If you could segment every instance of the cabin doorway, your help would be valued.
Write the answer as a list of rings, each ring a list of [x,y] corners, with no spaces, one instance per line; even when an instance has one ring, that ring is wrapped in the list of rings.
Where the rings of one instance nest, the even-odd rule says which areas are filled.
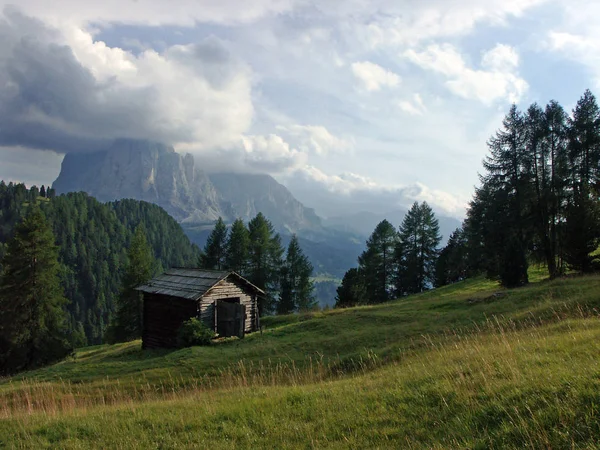
[[[221,299],[216,301],[216,316],[217,332],[220,337],[224,337],[237,336],[243,339],[244,335],[246,309],[245,305],[241,304],[239,297]]]

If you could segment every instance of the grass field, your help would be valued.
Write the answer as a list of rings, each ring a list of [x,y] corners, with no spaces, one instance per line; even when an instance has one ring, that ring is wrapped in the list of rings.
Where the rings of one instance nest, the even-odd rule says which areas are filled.
[[[265,319],[266,331],[205,347],[171,351],[141,351],[139,342],[81,349],[70,359],[53,366],[0,381],[0,447],[15,448],[233,448],[596,448],[600,438],[600,277],[593,276],[544,281],[540,272],[529,287],[505,291],[490,281],[475,279],[382,305]]]

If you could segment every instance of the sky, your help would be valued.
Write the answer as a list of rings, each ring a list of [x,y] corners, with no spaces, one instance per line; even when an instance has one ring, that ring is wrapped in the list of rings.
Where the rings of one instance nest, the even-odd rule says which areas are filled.
[[[569,112],[586,88],[597,91],[600,83],[600,3],[578,0],[245,0],[103,0],[19,0],[18,6],[0,1],[0,179],[48,185],[57,177],[65,152],[90,152],[104,148],[115,138],[153,139],[172,145],[177,151],[194,153],[198,166],[206,170],[269,173],[289,188],[298,199],[326,217],[359,208],[383,212],[424,200],[446,215],[461,218],[477,184],[487,140],[498,129],[512,102],[522,107],[557,99]]]

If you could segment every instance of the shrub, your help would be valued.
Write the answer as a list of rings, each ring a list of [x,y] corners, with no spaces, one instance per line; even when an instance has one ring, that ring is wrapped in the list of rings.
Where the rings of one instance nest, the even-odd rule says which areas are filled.
[[[178,344],[180,348],[194,346],[200,346],[209,345],[215,336],[214,331],[210,329],[201,321],[197,318],[192,318],[182,323],[178,331]]]

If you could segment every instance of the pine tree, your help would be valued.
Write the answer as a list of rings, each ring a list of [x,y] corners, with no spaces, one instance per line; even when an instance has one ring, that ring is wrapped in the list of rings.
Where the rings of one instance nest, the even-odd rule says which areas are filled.
[[[3,272],[0,284],[0,338],[9,348],[8,354],[2,355],[7,359],[0,364],[8,371],[32,368],[55,361],[67,355],[71,349],[67,339],[67,316],[64,308],[67,303],[59,279],[58,251],[52,231],[39,207],[33,206],[20,224],[16,226],[14,237],[9,243],[3,262]]]
[[[368,294],[367,302],[371,303],[378,303],[387,301],[392,297],[394,277],[396,270],[395,249],[398,242],[398,234],[393,225],[385,219],[378,224],[366,243],[367,248],[359,257],[359,266],[361,271],[365,277],[365,283]]]
[[[201,267],[205,269],[217,270],[221,270],[225,268],[226,262],[227,238],[227,227],[220,216],[208,238],[199,262]]]
[[[352,307],[358,305],[367,303],[367,290],[365,283],[364,277],[359,268],[350,268],[345,274],[340,285],[337,289],[335,308]]]
[[[225,267],[230,270],[232,270],[243,276],[247,276],[250,240],[249,233],[242,220],[243,219],[236,219],[232,225],[226,245],[225,262]]]
[[[399,243],[396,247],[396,255],[398,267],[396,287],[398,295],[404,295],[423,291],[433,284],[435,280],[435,265],[437,258],[437,248],[441,240],[438,222],[431,208],[424,201],[420,206],[416,201],[406,215],[400,228],[400,238]]]
[[[303,252],[299,244],[298,238],[294,235],[291,240],[288,247],[285,261],[282,267],[281,284],[281,291],[279,300],[277,304],[277,312],[280,314],[287,314],[296,311],[307,311],[312,309],[317,305],[313,294],[314,286],[310,278],[313,271],[313,267]]]
[[[39,192],[41,197],[45,198],[46,196],[46,189],[44,185],[42,185]]]
[[[121,292],[117,302],[117,310],[107,334],[107,341],[111,343],[128,341],[140,338],[142,333],[143,294],[135,290],[135,288],[151,279],[155,270],[155,263],[150,246],[148,244],[144,227],[140,224],[136,229],[128,251],[128,264],[121,285]]]
[[[248,264],[248,279],[255,285],[266,292],[266,298],[259,298],[259,314],[262,315],[267,312],[271,312],[277,293],[280,287],[280,269],[282,261],[283,250],[279,235],[275,233],[273,226],[270,221],[267,220],[261,212],[248,223],[250,242]]]

